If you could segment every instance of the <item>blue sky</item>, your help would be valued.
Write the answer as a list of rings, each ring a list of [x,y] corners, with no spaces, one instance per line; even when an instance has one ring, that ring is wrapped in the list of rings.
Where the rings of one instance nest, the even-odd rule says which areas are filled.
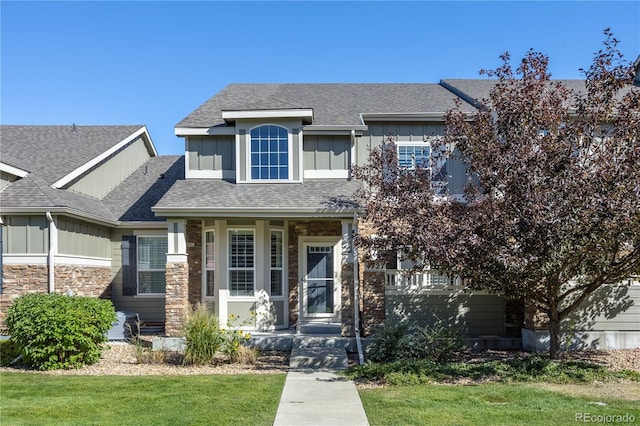
[[[478,78],[478,70],[498,67],[500,54],[507,50],[518,60],[530,47],[549,55],[551,72],[555,78],[580,78],[579,68],[589,66],[594,53],[602,46],[604,28],[610,27],[621,42],[620,49],[631,62],[640,54],[640,1],[447,2],[327,2],[151,2],[54,2],[4,1],[0,3],[1,34],[0,121],[4,124],[146,124],[160,154],[182,154],[183,142],[172,133],[175,124],[229,83],[268,82],[417,82],[436,83],[443,78]]]

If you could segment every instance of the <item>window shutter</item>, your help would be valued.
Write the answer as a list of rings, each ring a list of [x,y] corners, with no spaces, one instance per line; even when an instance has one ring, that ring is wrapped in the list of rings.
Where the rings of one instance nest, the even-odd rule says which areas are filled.
[[[122,294],[126,296],[131,295],[137,295],[137,258],[136,235],[124,235],[122,238]]]

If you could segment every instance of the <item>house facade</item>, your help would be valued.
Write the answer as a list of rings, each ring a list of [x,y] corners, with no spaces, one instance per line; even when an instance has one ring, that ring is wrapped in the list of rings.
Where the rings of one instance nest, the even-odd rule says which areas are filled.
[[[364,265],[352,244],[354,234],[375,232],[359,220],[358,192],[363,184],[352,177],[352,167],[367,164],[369,152],[392,134],[404,168],[429,159],[432,143],[444,133],[444,114],[456,106],[471,115],[488,87],[483,80],[445,80],[437,84],[231,84],[212,97],[175,125],[175,135],[184,139],[185,156],[158,157],[145,127],[56,127],[51,135],[36,135],[48,126],[2,126],[0,213],[3,221],[2,314],[15,296],[30,291],[55,291],[109,297],[119,311],[137,312],[143,322],[164,324],[166,336],[180,336],[185,313],[196,303],[207,303],[224,325],[232,315],[249,328],[264,331],[294,328],[301,332],[332,331],[352,337],[357,329],[366,336],[386,320],[405,320],[427,323],[442,321],[461,327],[469,336],[525,338],[525,347],[536,350],[542,324],[521,299],[480,292],[471,293],[432,270],[409,278],[400,272],[411,267],[401,259],[386,265]],[[640,347],[640,285],[624,286],[627,305],[613,315],[591,316],[588,324],[578,326],[595,338],[599,347]],[[438,165],[449,194],[461,194],[467,177],[464,166],[452,159]],[[65,148],[58,158],[36,162],[22,151],[28,140],[36,153]],[[607,289],[600,297],[612,297],[616,290]],[[58,162],[66,164],[64,170],[52,166]],[[89,147],[94,150],[75,158]]]

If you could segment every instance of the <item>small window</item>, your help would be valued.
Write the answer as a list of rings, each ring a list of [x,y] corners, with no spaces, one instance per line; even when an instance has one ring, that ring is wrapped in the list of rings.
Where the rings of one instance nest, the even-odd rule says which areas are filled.
[[[165,273],[167,246],[167,238],[156,236],[151,237],[143,236],[138,236],[138,257],[137,261],[138,273],[138,294],[164,294],[166,286],[166,277]]]
[[[251,129],[250,140],[250,175],[252,180],[289,180],[289,141],[287,129],[279,126],[271,125],[265,125]]]
[[[229,252],[228,263],[230,296],[254,296],[254,251],[254,232],[251,230],[229,230]]]
[[[445,155],[434,155],[431,146],[429,142],[417,143],[410,143],[396,142],[398,157],[398,165],[401,170],[415,170],[418,168],[426,168],[430,170],[431,176],[432,188],[437,195],[445,195],[447,188],[447,159]]]
[[[270,271],[271,273],[270,292],[272,296],[283,296],[283,280],[284,276],[283,263],[283,231],[277,230],[271,230],[271,267]]]
[[[214,297],[215,295],[214,277],[215,273],[215,257],[214,253],[215,245],[214,231],[210,230],[205,232],[205,263],[204,267],[205,273],[205,297]]]

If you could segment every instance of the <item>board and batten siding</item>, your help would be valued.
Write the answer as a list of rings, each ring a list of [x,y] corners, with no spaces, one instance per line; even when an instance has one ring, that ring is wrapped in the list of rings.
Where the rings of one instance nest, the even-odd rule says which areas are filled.
[[[396,142],[423,142],[427,139],[444,135],[444,123],[440,122],[377,122],[368,124],[369,127],[367,131],[363,132],[362,136],[356,137],[355,164],[359,166],[365,165],[369,160],[369,154],[372,149],[377,149],[390,134]],[[449,194],[462,194],[467,181],[466,171],[467,167],[460,161],[453,159],[448,159],[446,165],[447,174],[449,175]]]
[[[95,224],[63,217],[58,217],[56,222],[58,230],[58,253],[79,256],[85,256],[103,258],[108,258],[111,256],[110,245],[110,229],[106,227]]]
[[[49,248],[49,241],[48,222],[45,216],[5,216],[3,219],[5,227],[2,225],[3,253],[10,254],[43,254],[48,252]]]
[[[394,321],[407,321],[411,324],[432,325],[439,322],[460,328],[467,336],[484,336],[489,335],[500,336],[505,334],[505,305],[504,298],[496,295],[467,293],[459,292],[426,291],[413,294],[387,294],[385,304],[385,317]]]
[[[582,308],[575,311],[563,324],[563,328],[567,330],[612,331],[640,331],[640,281],[633,284],[620,286],[605,286],[599,289],[584,303]]]
[[[110,191],[122,182],[149,159],[151,155],[146,146],[144,139],[140,137],[99,165],[79,179],[71,184],[67,189],[100,199],[107,195]]]
[[[189,136],[186,141],[186,146],[189,170],[206,171],[235,171],[235,137],[232,135],[222,135],[220,136],[198,137]]]
[[[122,239],[123,235],[133,235],[135,232],[129,229],[117,229],[112,232],[110,250],[111,248],[112,270],[112,301],[117,311],[138,313],[141,321],[165,322],[165,297],[131,296],[123,296],[122,285]],[[165,235],[167,232],[167,228],[157,229],[154,235]]]
[[[304,170],[348,170],[350,166],[351,136],[327,135],[305,135],[303,145],[303,154]]]

